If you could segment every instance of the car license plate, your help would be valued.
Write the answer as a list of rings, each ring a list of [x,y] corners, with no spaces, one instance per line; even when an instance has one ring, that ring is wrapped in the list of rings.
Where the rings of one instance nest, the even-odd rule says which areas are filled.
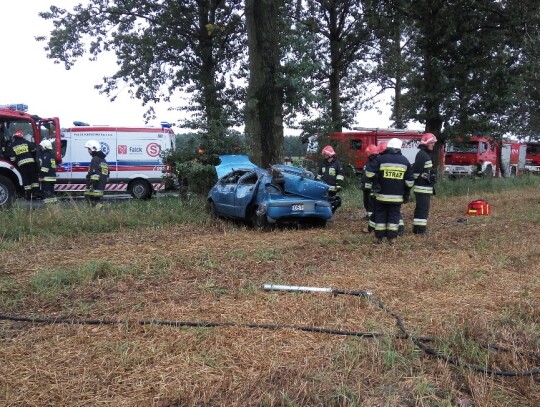
[[[304,205],[302,204],[294,204],[296,205],[292,205],[292,211],[303,211],[304,209]]]

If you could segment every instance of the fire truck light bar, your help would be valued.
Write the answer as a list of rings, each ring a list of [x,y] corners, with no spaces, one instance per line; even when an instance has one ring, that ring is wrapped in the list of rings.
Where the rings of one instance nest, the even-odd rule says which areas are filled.
[[[4,105],[0,105],[0,108],[23,112],[28,112],[28,105],[26,104],[2,104]]]

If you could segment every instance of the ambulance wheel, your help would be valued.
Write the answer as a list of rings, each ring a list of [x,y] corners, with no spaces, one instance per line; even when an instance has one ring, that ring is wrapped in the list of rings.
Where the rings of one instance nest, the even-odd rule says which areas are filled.
[[[485,173],[484,171],[485,177],[493,177],[494,173],[493,175],[493,167],[490,165],[489,164],[486,168]]]
[[[6,177],[0,175],[0,209],[7,208],[12,204],[15,198],[16,194],[16,190],[14,184]]]
[[[129,191],[133,198],[138,199],[144,199],[142,200],[150,199],[152,194],[152,188],[149,182],[145,180],[135,180],[130,184]]]

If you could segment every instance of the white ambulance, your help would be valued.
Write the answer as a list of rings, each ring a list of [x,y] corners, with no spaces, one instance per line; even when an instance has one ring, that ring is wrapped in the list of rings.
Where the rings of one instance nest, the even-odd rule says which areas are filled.
[[[95,140],[99,142],[109,167],[109,178],[106,188],[106,192],[129,192],[134,198],[143,199],[149,199],[154,192],[163,190],[165,186],[164,180],[167,170],[162,158],[162,152],[175,149],[175,136],[172,130],[166,127],[119,127],[97,126],[77,126],[61,130],[61,163],[57,165],[57,181],[55,187],[56,192],[69,192],[84,191],[86,184],[86,175],[89,168],[91,157],[84,146],[87,140]]]

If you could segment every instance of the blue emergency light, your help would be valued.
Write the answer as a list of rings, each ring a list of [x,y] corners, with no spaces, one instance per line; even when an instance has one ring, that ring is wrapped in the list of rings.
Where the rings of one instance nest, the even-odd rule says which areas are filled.
[[[91,125],[85,122],[79,121],[75,121],[74,120],[73,125],[78,127],[81,126],[89,126]]]
[[[168,123],[170,122],[162,121],[160,124],[162,128],[163,129],[167,128],[168,129],[172,127],[172,124]]]
[[[23,112],[27,112],[28,110],[28,105],[26,104],[3,104],[5,105],[0,105],[0,108]]]

